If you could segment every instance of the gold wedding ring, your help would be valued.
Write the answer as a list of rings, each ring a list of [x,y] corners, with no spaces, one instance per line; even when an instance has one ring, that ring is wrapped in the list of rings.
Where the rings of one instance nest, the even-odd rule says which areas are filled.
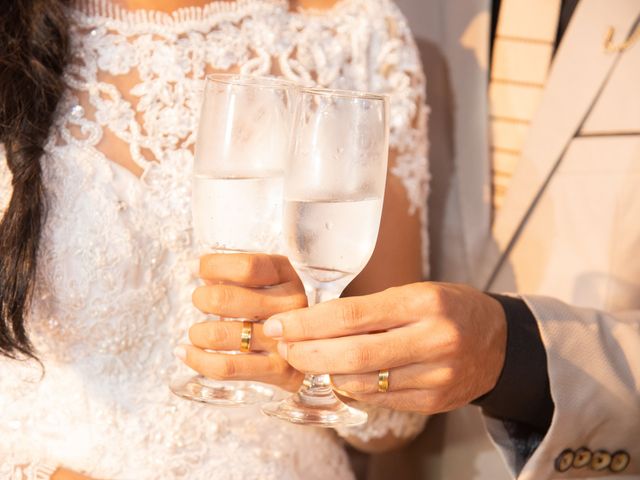
[[[240,351],[243,352],[250,352],[250,346],[252,335],[252,331],[253,323],[248,321],[243,321],[242,324],[241,338]]]
[[[389,387],[389,370],[380,370],[378,373],[378,392],[381,393],[385,393],[388,391]]]

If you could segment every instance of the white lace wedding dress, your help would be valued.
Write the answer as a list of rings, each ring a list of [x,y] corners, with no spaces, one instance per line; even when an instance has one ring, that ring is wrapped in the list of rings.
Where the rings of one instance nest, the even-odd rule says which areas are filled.
[[[15,479],[15,465],[49,462],[105,479],[344,479],[352,477],[340,440],[333,431],[295,426],[261,416],[256,408],[220,409],[175,398],[166,386],[181,366],[171,353],[193,323],[203,318],[191,304],[191,293],[198,282],[193,267],[197,254],[193,246],[190,212],[192,154],[204,75],[209,72],[233,70],[262,75],[275,74],[324,86],[392,93],[392,147],[398,155],[391,171],[403,181],[412,209],[424,216],[427,182],[424,82],[418,56],[405,20],[390,0],[342,0],[329,11],[290,11],[286,1],[264,0],[213,2],[206,7],[182,9],[172,14],[144,11],[127,12],[103,0],[84,1],[71,8],[74,59],[65,74],[69,89],[61,103],[43,163],[48,209],[39,258],[37,282],[29,320],[29,332],[45,368],[45,375],[36,363],[0,360],[0,479]],[[369,424],[357,432],[364,438],[381,436],[391,431],[400,436],[412,435],[424,425],[422,417],[376,410]],[[0,158],[0,212],[6,207],[10,194],[10,177],[4,158]],[[138,167],[139,172],[119,165],[123,158]]]

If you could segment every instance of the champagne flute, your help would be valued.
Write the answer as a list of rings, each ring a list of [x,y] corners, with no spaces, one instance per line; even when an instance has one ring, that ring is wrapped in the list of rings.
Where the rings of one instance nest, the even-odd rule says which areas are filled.
[[[193,224],[196,243],[202,253],[277,252],[281,242],[283,180],[283,165],[288,154],[296,89],[293,84],[279,79],[254,77],[231,74],[216,74],[207,77],[196,145],[192,201]],[[199,374],[186,379],[177,379],[169,386],[174,393],[187,399],[215,405],[237,405],[255,403],[272,399],[275,390],[260,383],[244,381],[215,381]],[[243,354],[239,352],[224,352],[231,354]]]
[[[357,92],[305,88],[300,90],[295,122],[296,127],[291,154],[285,171],[283,227],[286,253],[305,286],[310,305],[338,298],[344,289],[368,263],[375,246],[380,222],[385,187],[388,155],[388,96]],[[265,414],[296,423],[327,427],[354,425],[366,422],[367,414],[343,403],[333,392],[328,374],[307,374],[299,392],[282,401],[267,403],[261,407]]]

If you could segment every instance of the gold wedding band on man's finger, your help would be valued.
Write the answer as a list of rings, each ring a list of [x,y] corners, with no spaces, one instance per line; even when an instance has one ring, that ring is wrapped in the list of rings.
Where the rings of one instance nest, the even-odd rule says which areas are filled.
[[[389,374],[390,374],[389,370],[380,370],[378,373],[378,393],[384,393],[388,392],[389,388]]]
[[[240,349],[241,352],[247,353],[251,351],[250,347],[252,335],[253,323],[248,321],[243,321],[242,324],[241,338]]]

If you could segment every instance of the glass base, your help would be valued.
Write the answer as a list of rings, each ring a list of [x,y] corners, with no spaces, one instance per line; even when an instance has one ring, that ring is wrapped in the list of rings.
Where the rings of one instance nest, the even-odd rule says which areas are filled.
[[[354,426],[366,423],[368,416],[366,412],[350,407],[341,401],[332,390],[328,390],[319,395],[315,391],[313,395],[308,395],[301,391],[279,402],[267,403],[261,407],[262,412],[267,415],[298,424],[329,428],[339,426]]]
[[[267,402],[273,399],[275,391],[267,386],[258,383],[241,381],[225,382],[212,380],[200,375],[196,375],[189,378],[180,378],[172,382],[169,386],[170,390],[178,396],[186,399],[202,403],[219,406],[239,406]]]

